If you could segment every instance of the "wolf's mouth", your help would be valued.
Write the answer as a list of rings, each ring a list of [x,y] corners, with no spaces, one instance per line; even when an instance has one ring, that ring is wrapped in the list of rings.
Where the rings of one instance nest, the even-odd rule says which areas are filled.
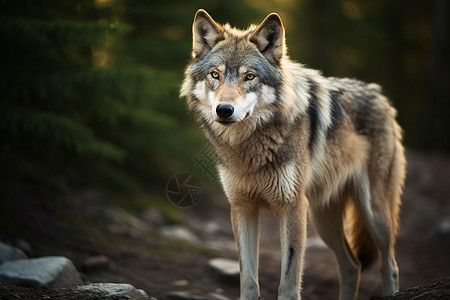
[[[217,122],[224,126],[229,126],[233,124],[238,122],[238,121],[227,119],[216,119],[216,123]],[[249,111],[241,121],[245,120],[246,119],[250,116],[250,115]]]
[[[236,122],[234,121],[229,121],[221,120],[216,121],[219,122],[221,125],[228,126]]]

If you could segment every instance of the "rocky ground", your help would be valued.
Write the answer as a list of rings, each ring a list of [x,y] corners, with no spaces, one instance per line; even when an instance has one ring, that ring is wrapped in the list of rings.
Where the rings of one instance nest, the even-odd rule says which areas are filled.
[[[235,276],[222,276],[207,266],[208,260],[217,257],[237,259],[229,219],[228,204],[220,192],[204,191],[204,198],[195,206],[181,211],[185,221],[183,225],[171,225],[155,210],[145,211],[138,215],[132,215],[119,208],[96,206],[79,216],[86,219],[86,228],[80,229],[84,237],[79,239],[79,243],[71,243],[65,246],[53,247],[51,243],[39,249],[39,254],[62,255],[70,258],[80,272],[85,283],[98,282],[128,283],[158,299],[239,299],[239,283]],[[416,153],[408,153],[408,174],[401,216],[401,229],[397,242],[397,258],[400,271],[400,285],[403,289],[445,278],[450,276],[450,167],[450,158],[443,156],[427,156]],[[332,254],[316,236],[310,229],[306,253],[303,290],[303,299],[337,299],[338,287],[336,265]],[[280,255],[278,223],[271,215],[264,215],[261,223],[260,284],[263,299],[276,299],[280,268]],[[379,263],[366,270],[362,275],[359,299],[367,299],[380,294]],[[0,300],[5,292],[6,288],[0,288]],[[98,225],[92,228],[92,222]]]

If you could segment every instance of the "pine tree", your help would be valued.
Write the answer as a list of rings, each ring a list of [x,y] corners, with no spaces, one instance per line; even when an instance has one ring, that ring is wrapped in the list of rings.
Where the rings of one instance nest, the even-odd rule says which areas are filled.
[[[78,184],[107,184],[109,179],[115,184],[134,183],[133,177],[124,170],[123,165],[133,153],[128,147],[132,141],[128,130],[133,127],[151,128],[168,127],[173,123],[172,118],[156,111],[152,107],[151,99],[167,96],[173,92],[179,82],[172,76],[148,67],[131,66],[127,67],[115,65],[115,45],[132,27],[119,22],[118,5],[102,5],[103,1],[82,0],[78,1],[3,1],[0,16],[0,37],[2,46],[0,58],[2,67],[0,71],[1,84],[0,129],[2,139],[0,158],[1,178],[3,182],[39,181],[47,183],[62,182],[66,184],[74,181]]]

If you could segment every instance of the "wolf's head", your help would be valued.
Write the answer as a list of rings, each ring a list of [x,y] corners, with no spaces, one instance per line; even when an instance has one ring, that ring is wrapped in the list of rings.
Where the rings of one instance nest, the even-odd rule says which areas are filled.
[[[216,23],[206,11],[200,9],[195,16],[193,24],[193,58],[186,71],[185,78],[181,91],[181,96],[187,96],[189,109],[204,123],[214,126],[228,126],[240,122],[246,122],[252,118],[266,119],[270,116],[268,106],[274,105],[277,98],[277,88],[282,82],[281,64],[286,54],[284,27],[280,18],[277,14],[271,13],[259,26],[251,25],[248,30],[242,31],[232,28],[227,24],[223,26]]]

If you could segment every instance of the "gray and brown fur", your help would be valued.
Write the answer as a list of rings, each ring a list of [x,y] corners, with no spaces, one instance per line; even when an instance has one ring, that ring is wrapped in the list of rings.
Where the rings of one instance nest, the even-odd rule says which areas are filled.
[[[238,249],[241,269],[241,300],[260,298],[258,275],[259,211],[264,210],[272,212],[280,218],[282,265],[278,299],[300,299],[301,282],[306,235],[307,212],[318,233],[335,254],[340,272],[340,299],[354,299],[357,294],[361,269],[374,261],[380,252],[382,261],[383,292],[389,294],[398,290],[398,270],[393,249],[397,231],[400,200],[405,174],[405,160],[400,128],[395,120],[396,111],[382,94],[379,86],[350,79],[326,78],[318,72],[291,61],[287,55],[282,21],[277,14],[271,14],[258,26],[253,25],[244,31],[217,24],[204,10],[198,10],[193,25],[193,57],[186,70],[181,96],[186,97],[189,110],[201,124],[205,135],[215,149],[221,182],[231,207],[231,218]],[[351,226],[349,233],[345,234],[344,225]]]

